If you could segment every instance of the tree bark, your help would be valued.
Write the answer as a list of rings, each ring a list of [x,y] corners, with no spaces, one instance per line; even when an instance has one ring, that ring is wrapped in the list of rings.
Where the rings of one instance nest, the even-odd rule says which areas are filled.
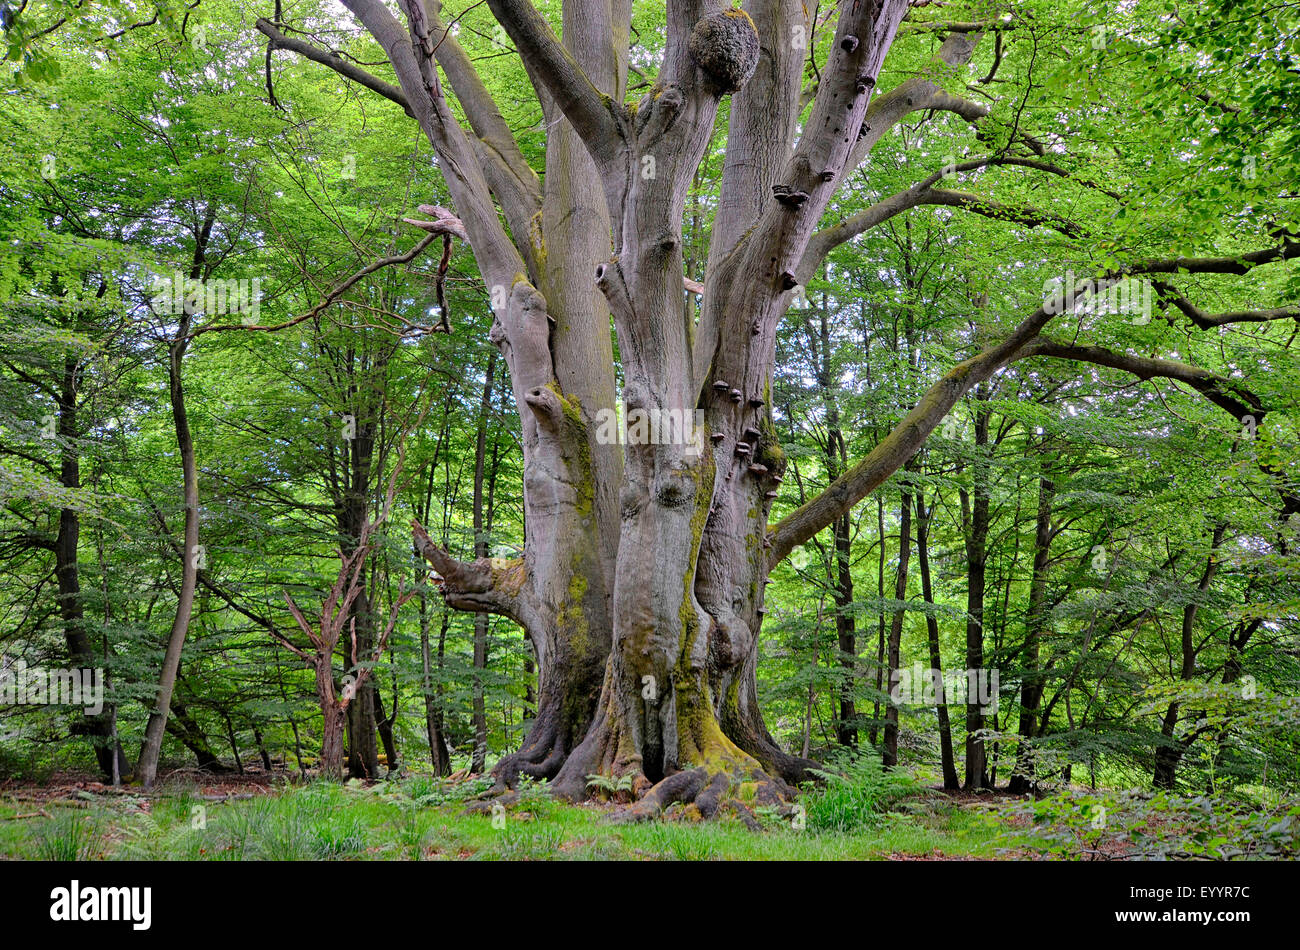
[[[932,509],[926,508],[923,490],[918,490],[915,496],[917,553],[923,598],[930,609],[926,613],[929,656],[936,689],[936,708],[940,739],[941,763],[944,788],[953,791],[961,786],[955,765],[950,720],[945,687],[943,679],[940,635],[937,617],[934,611],[935,603],[932,585],[928,546],[929,530]]]
[[[1026,350],[1056,311],[1041,307],[1002,339],[948,371],[874,450],[773,528],[767,517],[785,464],[768,408],[776,329],[794,286],[818,269],[828,250],[911,206],[933,203],[1071,231],[1070,221],[936,188],[940,172],[825,231],[814,231],[841,183],[887,132],[913,111],[940,109],[977,124],[990,110],[946,91],[944,78],[969,62],[982,30],[951,34],[918,73],[872,100],[879,68],[908,5],[904,0],[843,1],[809,114],[800,96],[807,50],[790,37],[813,35],[808,6],[795,0],[750,0],[742,12],[716,0],[687,0],[667,6],[663,58],[654,85],[634,108],[624,105],[631,6],[626,0],[567,0],[562,5],[562,41],[528,0],[486,0],[525,64],[547,127],[545,180],[534,174],[485,85],[440,16],[440,3],[398,0],[405,24],[381,0],[344,0],[392,61],[398,88],[261,20],[257,26],[277,46],[294,50],[395,101],[418,121],[435,150],[455,208],[418,227],[451,228],[467,239],[494,303],[493,341],[502,349],[521,416],[526,544],[522,559],[455,561],[415,525],[416,546],[435,569],[449,607],[506,616],[524,628],[539,661],[538,713],[521,750],[497,764],[498,787],[510,787],[520,773],[549,778],[561,795],[582,796],[588,773],[632,774],[645,795],[638,816],[683,799],[715,812],[737,780],[784,792],[770,777],[797,782],[809,763],[777,747],[758,710],[756,673],[766,576],[789,552],[841,518],[915,454],[933,428],[962,396]],[[682,226],[685,203],[724,95],[732,95],[723,170],[703,282],[689,281],[700,300],[697,316],[683,298]],[[627,408],[704,414],[708,444],[698,456],[679,445],[611,445],[599,438],[596,415],[614,407],[615,381],[609,318],[618,335]],[[978,489],[966,525],[971,581],[967,660],[983,668],[982,615],[988,498]],[[1232,272],[1292,254],[1289,246],[1230,259],[1180,259],[1134,265],[1132,273]],[[981,744],[967,748],[976,786],[988,782]],[[995,161],[1033,166],[1032,160],[1002,155],[958,166],[967,171]],[[464,127],[441,90],[444,80],[454,91]]]
[[[192,317],[188,307],[182,307],[176,335],[168,347],[169,394],[178,448],[181,456],[184,500],[184,542],[182,552],[182,581],[176,609],[166,648],[153,710],[150,714],[135,776],[145,788],[151,787],[156,777],[161,748],[196,591],[199,558],[199,511],[198,480],[194,446],[186,407],[182,375],[183,358],[189,343],[189,333]],[[196,235],[194,258],[190,273],[191,279],[198,279],[205,274],[207,247],[216,218],[216,204],[209,204],[203,223]]]
[[[394,727],[398,712],[398,694],[394,683],[393,705],[392,712],[386,713],[382,700],[382,695],[376,684],[374,691],[376,714],[376,729],[384,751],[388,774],[400,773],[401,769],[400,754],[397,747]]]
[[[1184,606],[1181,628],[1179,679],[1183,682],[1194,680],[1199,649],[1194,642],[1195,624],[1201,601],[1219,567],[1217,552],[1227,529],[1226,523],[1221,522],[1214,528],[1209,554],[1196,587],[1196,596]],[[1174,701],[1169,704],[1161,721],[1161,743],[1155,748],[1155,763],[1153,773],[1153,786],[1172,791],[1177,785],[1177,771],[1183,756],[1202,730],[1194,731],[1182,738],[1176,735],[1181,709],[1180,701]]]
[[[988,456],[990,411],[985,404],[988,397],[988,390],[982,387],[975,404],[975,458],[972,464],[972,486],[968,496],[963,490],[964,519],[967,523],[966,539],[967,567],[966,673],[969,684],[984,672],[984,631],[983,626],[987,557],[987,538],[990,526],[990,460]],[[964,788],[969,791],[989,788],[984,740],[976,734],[985,727],[984,713],[976,690],[968,690],[966,709],[965,777]]]
[[[886,658],[888,675],[891,691],[890,700],[886,707],[883,737],[882,764],[888,768],[898,764],[899,701],[896,694],[899,678],[901,641],[906,611],[904,604],[906,600],[910,557],[912,494],[906,484],[900,491],[900,527],[899,558],[894,595],[896,603],[889,633]]]
[[[1055,484],[1046,473],[1040,476],[1036,521],[1034,554],[1026,616],[1026,635],[1022,653],[1022,681],[1020,702],[1019,733],[1021,740],[1017,753],[1015,768],[1008,784],[1008,791],[1014,794],[1024,794],[1034,789],[1034,768],[1030,744],[1037,735],[1037,716],[1044,689],[1040,664],[1041,641],[1048,628],[1046,599],[1047,579],[1053,533],[1051,525]]]
[[[874,681],[875,697],[868,741],[875,746],[881,721],[881,696],[885,694],[886,631],[887,627],[885,604],[885,583],[886,539],[884,517],[884,498],[881,496],[876,499],[878,555],[877,572],[877,601],[879,605],[877,613],[877,638]]]
[[[474,539],[473,544],[475,557],[481,559],[488,556],[488,535],[491,529],[490,521],[484,522],[484,484],[488,415],[491,405],[497,355],[494,350],[489,356],[479,413],[476,441],[472,512]],[[472,696],[474,735],[474,745],[471,770],[479,774],[485,770],[487,749],[487,723],[483,677],[487,664],[489,618],[486,613],[477,613],[474,619],[473,662],[474,674]]]
[[[838,660],[842,677],[839,688],[839,715],[835,725],[837,743],[847,747],[856,747],[858,740],[856,698],[857,660],[856,627],[851,559],[852,520],[847,512],[832,523],[831,563],[827,565],[828,581],[836,608],[835,622],[838,645]],[[839,407],[832,389],[832,353],[830,329],[830,300],[824,293],[818,310],[819,322],[816,333],[817,383],[826,419],[826,437],[824,455],[828,479],[834,481],[847,467],[847,450],[841,426]]]
[[[190,715],[184,703],[174,699],[167,727],[167,732],[175,736],[188,749],[195,755],[196,764],[199,769],[210,772],[224,772],[229,771],[211,749],[204,734]]]
[[[441,684],[443,649],[448,623],[448,614],[445,609],[442,614],[439,642],[437,671],[438,683],[434,684],[434,668],[430,640],[427,598],[420,594],[420,623],[422,678],[422,689],[424,697],[426,736],[429,745],[430,759],[434,774],[438,776],[450,775],[451,769],[450,755],[443,730],[441,703]]]
[[[77,668],[92,669],[100,662],[85,628],[78,562],[80,519],[78,511],[72,508],[61,508],[59,514],[59,525],[54,544],[55,572],[59,596],[59,607],[70,663]],[[57,430],[61,441],[59,482],[62,487],[74,491],[81,489],[80,456],[76,442],[82,437],[78,417],[78,403],[82,368],[78,360],[69,357],[64,360],[61,383],[58,389],[58,411]],[[80,716],[73,724],[72,734],[86,736],[90,739],[100,770],[107,780],[127,774],[129,767],[113,726],[114,711],[107,706],[99,716]]]

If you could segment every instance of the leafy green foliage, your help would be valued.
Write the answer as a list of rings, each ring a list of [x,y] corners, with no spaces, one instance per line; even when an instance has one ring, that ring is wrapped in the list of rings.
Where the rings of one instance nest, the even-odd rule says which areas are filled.
[[[879,756],[873,753],[864,753],[854,756],[842,755],[825,770],[812,770],[825,785],[809,788],[802,800],[806,813],[807,827],[811,830],[851,833],[879,825],[888,809],[916,789],[916,783],[908,773],[883,770]]]

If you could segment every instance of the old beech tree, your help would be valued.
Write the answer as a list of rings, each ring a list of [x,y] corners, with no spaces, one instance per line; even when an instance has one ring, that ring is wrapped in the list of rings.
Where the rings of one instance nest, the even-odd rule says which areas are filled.
[[[589,774],[633,775],[638,800],[628,815],[649,815],[673,801],[693,801],[706,816],[736,798],[779,804],[811,764],[777,747],[757,705],[755,668],[766,578],[774,565],[873,491],[912,456],[959,398],[1002,366],[1028,356],[1074,359],[1186,382],[1236,414],[1263,411],[1247,392],[1185,364],[1057,343],[1039,336],[1058,312],[1075,307],[1079,292],[1027,315],[1015,330],[949,371],[879,445],[817,496],[773,526],[767,516],[786,464],[772,425],[770,393],[777,327],[797,287],[817,272],[829,250],[906,209],[933,203],[989,214],[990,204],[942,187],[939,172],[845,220],[823,212],[845,180],[885,134],[910,114],[939,109],[979,124],[989,107],[943,90],[941,75],[965,68],[985,32],[980,22],[951,25],[926,73],[878,91],[880,68],[910,7],[907,0],[844,0],[818,28],[835,30],[829,54],[814,76],[807,69],[812,6],[796,0],[748,0],[740,10],[718,0],[668,0],[663,56],[648,92],[627,101],[631,0],[563,0],[560,38],[528,0],[486,0],[522,59],[543,111],[547,133],[544,179],[530,166],[436,0],[343,0],[390,60],[397,86],[301,38],[285,22],[258,21],[272,48],[309,58],[401,105],[429,138],[453,200],[452,210],[425,207],[421,227],[467,239],[493,303],[492,339],[503,353],[522,418],[526,549],[519,560],[455,561],[415,525],[416,545],[440,577],[448,605],[510,617],[527,631],[539,661],[538,712],[524,746],[498,765],[498,787],[512,787],[520,774],[548,778],[558,795],[582,798]],[[683,209],[725,96],[731,96],[724,164],[703,285],[683,280]],[[596,415],[616,403],[613,319],[627,408],[662,416],[704,414],[703,453],[688,444],[602,445]],[[1287,240],[1243,257],[1158,260],[1113,274],[1235,273],[1296,254],[1297,244]],[[1033,137],[1015,135],[1006,146],[957,170],[1007,162],[1059,175]],[[1070,228],[1046,212],[1002,208],[999,215],[1023,224]]]

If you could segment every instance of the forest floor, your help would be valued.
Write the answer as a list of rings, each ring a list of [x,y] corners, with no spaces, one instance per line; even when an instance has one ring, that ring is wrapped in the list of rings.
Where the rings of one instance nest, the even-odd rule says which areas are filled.
[[[554,800],[539,786],[524,787],[517,803],[496,815],[466,812],[466,805],[484,793],[488,780],[475,777],[449,780],[416,775],[369,784],[289,781],[285,775],[203,776],[187,771],[170,775],[149,795],[136,788],[114,789],[86,777],[59,775],[40,785],[0,782],[0,859],[33,860],[728,860],[963,860],[1068,858],[1100,860],[1151,857],[1150,841],[1166,840],[1161,856],[1199,857],[1179,850],[1188,830],[1187,815],[1146,810],[1137,833],[1122,821],[1105,831],[1104,808],[1066,796],[1066,805],[1043,811],[1038,804],[1002,794],[970,795],[913,784],[905,794],[846,811],[830,794],[812,792],[799,822],[759,810],[763,831],[751,831],[737,819],[695,821],[688,810],[670,809],[662,820],[632,825],[609,822],[618,802],[567,805]]]

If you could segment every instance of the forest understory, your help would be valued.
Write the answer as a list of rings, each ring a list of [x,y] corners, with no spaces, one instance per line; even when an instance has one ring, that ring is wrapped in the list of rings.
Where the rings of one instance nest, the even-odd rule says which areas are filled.
[[[910,779],[851,797],[809,790],[803,824],[761,811],[758,831],[734,818],[705,823],[694,809],[678,806],[654,823],[620,824],[610,819],[626,806],[612,799],[568,806],[531,784],[497,817],[467,807],[480,800],[490,781],[465,775],[442,779],[418,775],[342,785],[302,779],[279,772],[212,777],[184,769],[163,776],[155,792],[106,786],[90,777],[58,773],[37,784],[0,784],[0,860],[153,861],[377,860],[597,860],[672,861],[747,860],[887,860],[891,861],[1062,860],[1085,861],[1294,859],[1300,851],[1300,803],[1271,802],[1244,828],[1242,811],[1221,806],[1206,810],[1204,799],[1171,797],[1126,799],[1082,788],[1061,789],[1051,805],[1004,792],[953,792]],[[1096,821],[1105,809],[1110,823]]]

